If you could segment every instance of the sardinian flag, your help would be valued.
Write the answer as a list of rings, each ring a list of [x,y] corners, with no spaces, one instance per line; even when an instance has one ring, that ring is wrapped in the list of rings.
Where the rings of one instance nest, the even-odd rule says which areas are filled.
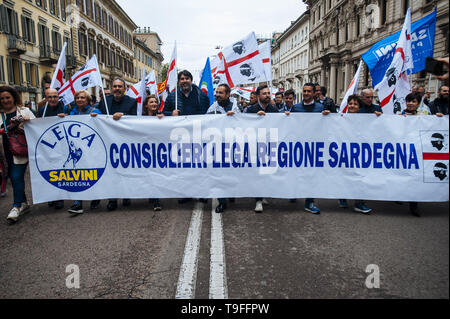
[[[177,73],[177,47],[175,42],[174,48],[167,73],[167,76],[165,81],[157,85],[158,93],[161,102],[159,111],[162,112],[164,108],[165,101],[169,93],[175,91],[177,87],[178,76]],[[176,102],[177,104],[177,100],[175,98]]]
[[[77,91],[84,90],[91,87],[100,86],[102,87],[102,80],[97,60],[96,55],[92,55],[94,56],[77,72],[62,86],[58,92],[60,98],[65,105],[69,104],[74,101],[74,95]]]
[[[266,81],[268,82],[272,82],[272,71],[271,50],[271,41],[269,40],[259,45],[259,47],[260,55],[264,66]]]
[[[236,95],[240,96],[246,100],[250,100],[251,91],[252,92],[256,92],[257,87],[235,87],[237,88],[233,88],[231,92],[231,95]],[[276,94],[278,91],[278,89],[276,88],[270,88],[272,99],[274,99]]]
[[[384,114],[396,114],[401,112],[406,106],[405,98],[411,91],[410,81],[408,81],[407,72],[413,68],[413,63],[411,51],[411,11],[409,7],[406,15],[404,24],[398,41],[395,50],[394,57],[391,64],[386,71],[383,80],[375,86],[381,101],[381,105]]]
[[[348,97],[352,95],[357,93],[359,83],[360,75],[362,69],[363,63],[361,59],[359,66],[355,75],[341,103],[340,108],[340,113],[347,113],[348,111]]]
[[[142,111],[142,104],[145,99],[147,91],[151,94],[157,95],[157,91],[158,91],[155,77],[154,70],[147,74],[145,69],[143,69],[143,75],[144,81],[140,81],[129,88],[127,95],[137,100],[138,106],[138,115],[141,115],[143,113],[139,113],[139,110]]]
[[[59,90],[64,84],[65,82],[66,61],[66,51],[67,43],[65,42],[61,51],[57,66],[54,72],[50,87],[50,88]]]
[[[255,34],[253,32],[245,38],[224,49],[217,56],[212,62],[213,85],[216,88],[218,84],[227,83],[231,88],[241,84],[249,84],[262,82],[266,81],[265,73],[263,63],[259,53],[259,49]]]

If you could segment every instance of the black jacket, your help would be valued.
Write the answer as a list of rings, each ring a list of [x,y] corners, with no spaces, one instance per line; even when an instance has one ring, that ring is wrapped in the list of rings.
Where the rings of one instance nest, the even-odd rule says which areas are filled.
[[[196,85],[192,84],[192,89],[188,96],[186,97],[180,88],[177,88],[177,98],[178,104],[177,106],[180,111],[179,115],[195,115],[206,114],[207,111],[210,105],[208,96],[199,89]],[[171,116],[173,111],[175,110],[175,91],[169,94],[165,102],[163,113],[168,116]]]
[[[328,110],[332,113],[336,113],[337,112],[337,108],[334,102],[331,98],[327,97],[326,96],[324,100],[317,100],[317,102],[322,104],[324,106],[324,110]]]
[[[269,104],[266,108],[265,110],[264,110],[259,103],[257,103],[256,103],[247,107],[245,112],[248,113],[258,113],[259,111],[263,111],[266,113],[279,113],[278,109],[276,106],[276,105]]]
[[[137,115],[137,104],[136,99],[130,97],[126,95],[118,102],[114,100],[114,95],[110,95],[106,97],[106,101],[108,106],[109,114],[112,115],[119,112],[125,115]],[[104,99],[99,104],[98,108],[103,114],[107,114]]]
[[[448,112],[449,106],[449,99],[437,98],[431,103],[430,108],[430,110],[432,114],[441,113],[445,115],[447,115],[450,113]]]

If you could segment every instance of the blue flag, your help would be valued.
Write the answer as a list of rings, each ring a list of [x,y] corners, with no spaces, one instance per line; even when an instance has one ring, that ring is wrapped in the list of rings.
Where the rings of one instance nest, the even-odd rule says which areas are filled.
[[[412,24],[411,27],[412,52],[414,67],[411,73],[416,73],[425,69],[426,57],[432,57],[434,50],[435,31],[436,23],[436,9],[434,12]],[[387,69],[390,65],[394,56],[396,45],[400,35],[400,31],[374,44],[367,52],[362,55],[362,58],[369,68],[371,76],[373,80],[372,86],[375,87],[383,78]]]
[[[210,103],[210,107],[214,102],[215,98],[214,97],[214,92],[213,85],[212,76],[209,57],[208,56],[207,60],[200,82],[200,89],[208,96]]]

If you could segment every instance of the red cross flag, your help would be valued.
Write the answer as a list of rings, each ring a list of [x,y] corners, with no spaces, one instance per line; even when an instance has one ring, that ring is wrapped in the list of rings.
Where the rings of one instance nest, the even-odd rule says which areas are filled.
[[[227,83],[231,88],[241,84],[249,84],[262,82],[266,81],[265,73],[262,59],[260,55],[255,33],[253,32],[246,37],[223,49],[211,63],[213,82],[213,86],[216,88],[218,84]]]
[[[152,94],[157,95],[158,91],[154,71],[149,72],[151,73],[145,74],[145,70],[144,68],[143,73],[144,81],[142,81],[142,80],[130,87],[128,91],[127,90],[127,95],[137,100],[138,106],[138,115],[140,115],[139,110],[139,106],[145,99],[146,93],[148,88],[149,93]],[[139,93],[143,91],[143,94]],[[142,109],[142,104],[141,106],[141,111]]]
[[[74,95],[77,91],[84,90],[91,87],[100,86],[102,87],[102,81],[100,71],[97,60],[96,55],[92,55],[94,56],[77,72],[62,86],[58,92],[60,99],[65,105],[69,104],[74,101]]]
[[[66,60],[66,51],[67,43],[65,42],[61,51],[57,66],[54,72],[52,80],[50,87],[51,88],[59,90],[64,84],[65,82]]]
[[[407,77],[407,71],[413,68],[413,64],[411,52],[411,9],[409,8],[406,15],[403,27],[401,31],[399,39],[396,46],[393,60],[388,68],[382,81],[375,86],[381,101],[381,106],[384,114],[396,114],[401,112],[406,106],[405,98],[411,91],[411,87]]]
[[[359,84],[360,75],[363,64],[363,61],[361,60],[357,71],[343,99],[341,103],[340,109],[340,113],[347,113],[348,109],[348,97],[352,95],[357,93],[358,88]]]
[[[168,68],[166,80],[158,85],[158,93],[160,97],[161,104],[160,105],[160,112],[162,112],[164,108],[165,101],[168,95],[168,92],[172,92],[176,90],[178,78],[177,71],[177,47],[175,41],[175,44],[171,59],[169,64],[169,68]],[[176,107],[177,109],[177,96],[175,99]]]
[[[271,51],[271,42],[269,39],[268,41],[261,43],[259,46],[260,55],[264,66],[265,75],[267,83],[268,82],[272,82],[272,72]]]

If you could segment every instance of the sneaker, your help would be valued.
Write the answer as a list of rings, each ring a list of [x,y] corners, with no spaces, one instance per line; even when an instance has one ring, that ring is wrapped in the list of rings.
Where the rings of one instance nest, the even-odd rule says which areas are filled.
[[[368,214],[373,210],[369,208],[363,203],[358,203],[360,204],[355,204],[354,210],[357,212],[359,212],[364,214]]]
[[[226,205],[222,204],[220,204],[216,207],[215,212],[218,213],[223,213],[225,211]]]
[[[267,199],[263,198],[262,200],[262,204],[265,205],[269,205],[269,201]]]
[[[256,203],[255,212],[258,213],[262,213],[263,211],[263,201],[257,201]]]
[[[13,207],[10,211],[7,217],[8,222],[13,223],[17,222],[18,219],[20,215],[20,208],[16,207]]]
[[[69,213],[74,214],[83,214],[83,212],[84,212],[81,204],[76,204],[72,205],[70,209],[68,211]]]
[[[338,202],[339,209],[340,208],[347,208],[349,207],[348,203],[346,199],[340,199]]]
[[[153,207],[154,211],[160,211],[162,210],[159,200],[156,200],[154,203]]]
[[[97,209],[100,205],[100,200],[93,200],[92,202],[91,200],[90,209]]]
[[[129,199],[123,199],[123,206],[127,207],[131,205],[131,200]]]
[[[31,207],[28,203],[24,202],[21,205],[21,206],[19,210],[20,215],[27,213],[30,211]]]
[[[304,207],[305,211],[309,212],[313,214],[320,214],[320,209],[313,204],[315,203],[310,203]]]
[[[107,209],[108,211],[112,211],[116,210],[118,206],[117,201],[109,201],[107,205]]]

